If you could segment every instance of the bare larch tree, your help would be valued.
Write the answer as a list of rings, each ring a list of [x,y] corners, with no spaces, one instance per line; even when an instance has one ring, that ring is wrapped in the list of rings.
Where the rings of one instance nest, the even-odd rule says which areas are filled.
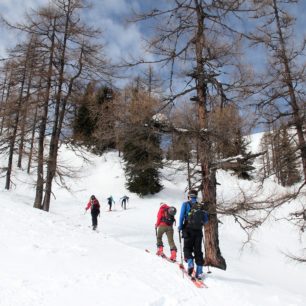
[[[219,101],[239,101],[238,87],[243,84],[241,70],[236,69],[234,57],[238,54],[239,36],[237,32],[232,30],[234,17],[242,10],[243,1],[220,1],[182,0],[164,3],[161,9],[155,8],[147,12],[136,15],[135,20],[144,22],[149,19],[155,23],[155,32],[148,44],[148,50],[154,54],[156,61],[147,61],[143,58],[137,63],[160,63],[169,70],[169,95],[167,100],[168,104],[178,100],[185,96],[197,105],[195,118],[200,139],[198,146],[201,178],[200,189],[204,198],[209,204],[210,221],[205,228],[205,264],[226,270],[226,263],[221,254],[219,242],[216,192],[216,170],[213,149],[213,137],[218,137],[211,132],[208,119],[209,113]]]

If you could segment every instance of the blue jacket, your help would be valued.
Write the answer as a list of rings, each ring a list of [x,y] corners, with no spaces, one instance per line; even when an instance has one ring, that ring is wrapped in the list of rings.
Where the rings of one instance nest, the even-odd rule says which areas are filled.
[[[182,204],[180,212],[179,223],[178,229],[181,230],[183,229],[183,225],[187,217],[189,212],[190,212],[192,204],[190,201],[187,201]],[[206,224],[208,221],[208,214],[205,212],[203,216],[203,224]]]

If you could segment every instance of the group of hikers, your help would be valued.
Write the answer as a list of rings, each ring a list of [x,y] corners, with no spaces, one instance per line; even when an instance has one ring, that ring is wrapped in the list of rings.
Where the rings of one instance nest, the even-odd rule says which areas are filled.
[[[197,191],[192,189],[188,193],[188,201],[183,202],[180,211],[178,229],[180,243],[182,238],[184,239],[183,254],[188,266],[188,274],[193,277],[200,280],[204,278],[203,269],[204,262],[202,249],[203,235],[203,227],[208,221],[208,214],[205,209],[205,202],[198,202],[198,195]],[[176,261],[177,253],[177,248],[174,241],[174,230],[173,226],[176,225],[176,221],[175,216],[177,211],[175,207],[162,203],[161,204],[157,216],[157,220],[155,224],[156,237],[157,241],[157,256],[165,256],[164,251],[164,245],[162,240],[164,233],[167,237],[171,254],[169,259],[172,261]],[[97,228],[97,218],[100,214],[100,204],[96,197],[92,195],[85,209],[85,213],[89,209],[91,209],[93,231]],[[121,199],[121,207],[126,210],[126,204],[130,198],[124,195]],[[115,202],[112,196],[107,199],[110,212],[112,209],[112,205]]]
[[[92,219],[92,226],[93,230],[96,230],[98,223],[98,217],[100,214],[100,204],[98,200],[95,196],[96,195],[92,195],[89,200],[85,208],[85,214],[90,208]],[[125,195],[121,198],[120,197],[121,202],[121,206],[125,211],[126,209],[126,205],[129,200],[129,197]],[[112,196],[111,196],[107,198],[107,202],[109,206],[109,211],[112,211],[112,205],[116,203],[115,202]]]

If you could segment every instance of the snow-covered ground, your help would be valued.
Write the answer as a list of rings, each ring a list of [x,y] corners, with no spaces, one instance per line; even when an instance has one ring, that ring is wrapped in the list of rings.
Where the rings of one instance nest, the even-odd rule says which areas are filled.
[[[83,168],[74,179],[66,180],[71,192],[55,187],[55,195],[48,213],[32,208],[34,196],[33,179],[22,172],[15,174],[13,179],[15,184],[11,191],[5,191],[2,187],[0,193],[0,306],[98,306],[102,305],[113,306],[174,306],[178,305],[251,306],[306,306],[305,280],[306,276],[306,266],[294,263],[284,256],[283,252],[298,252],[302,247],[299,235],[293,227],[284,222],[269,222],[259,229],[255,236],[252,244],[241,250],[242,242],[245,238],[238,225],[229,217],[220,219],[224,222],[220,226],[220,247],[228,267],[226,271],[211,268],[212,273],[206,276],[207,289],[198,289],[188,279],[184,279],[178,267],[154,255],[155,247],[155,232],[154,227],[157,211],[161,201],[168,203],[179,208],[185,197],[186,178],[184,173],[175,173],[165,169],[164,176],[172,179],[163,181],[165,189],[157,195],[141,198],[129,193],[124,186],[125,181],[122,163],[116,152],[109,153],[102,157],[91,156],[92,164],[83,164],[72,152],[63,149],[60,162]],[[252,182],[240,182],[228,173],[220,172],[218,176],[219,187],[218,196],[227,199],[235,196],[234,190],[238,185],[252,189]],[[90,213],[84,214],[85,206],[91,194],[96,195],[102,205],[102,211],[97,232],[90,230],[91,220]],[[121,209],[119,199],[125,194],[131,198],[126,211]],[[113,212],[108,212],[106,198],[112,194],[116,202]],[[251,149],[256,152],[261,134],[253,135]],[[271,182],[265,188],[282,191],[280,187]],[[175,238],[179,250],[178,234],[175,230]],[[4,185],[4,178],[0,178],[0,187]],[[151,254],[144,252],[145,248],[151,250]]]

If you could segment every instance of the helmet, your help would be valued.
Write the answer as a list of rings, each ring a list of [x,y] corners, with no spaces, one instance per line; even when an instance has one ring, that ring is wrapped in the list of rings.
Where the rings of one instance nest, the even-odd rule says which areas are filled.
[[[192,189],[188,192],[189,197],[192,198],[196,198],[198,194],[198,192],[196,190]]]
[[[177,211],[175,207],[171,206],[173,207],[169,207],[168,210],[169,215],[174,216],[175,216],[176,212]]]
[[[93,200],[95,199],[95,195],[93,195],[90,197],[92,201]]]

